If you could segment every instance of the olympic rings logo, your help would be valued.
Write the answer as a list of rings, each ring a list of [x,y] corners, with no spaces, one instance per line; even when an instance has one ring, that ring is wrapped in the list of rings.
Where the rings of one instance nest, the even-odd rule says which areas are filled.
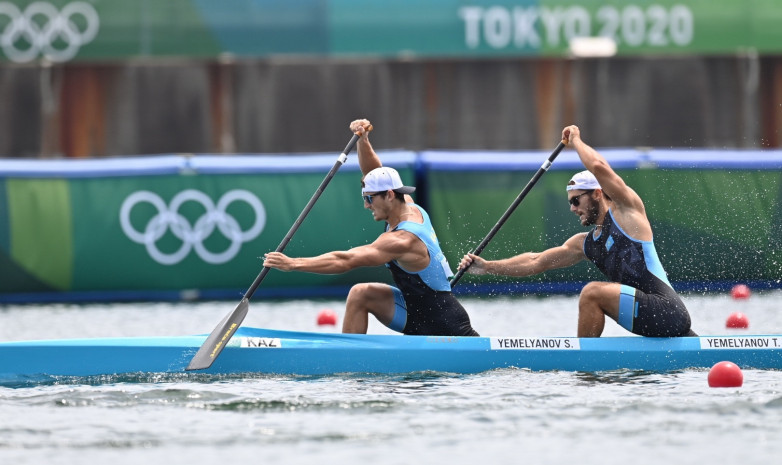
[[[226,263],[237,255],[243,243],[254,239],[262,232],[266,223],[266,211],[261,201],[253,194],[246,190],[232,190],[224,194],[216,204],[203,192],[191,188],[177,193],[167,206],[158,194],[148,191],[137,191],[130,195],[123,201],[120,211],[120,221],[123,231],[131,241],[144,245],[151,258],[162,265],[174,265],[183,260],[192,250],[207,263],[214,264]],[[249,229],[243,230],[235,218],[226,212],[229,205],[238,201],[244,201],[254,210],[255,222]],[[140,203],[149,203],[158,211],[140,232],[134,227],[130,219],[131,211]],[[228,248],[221,253],[213,253],[204,246],[203,241],[215,232],[215,228],[231,242]],[[178,211],[185,202],[198,202],[207,211],[192,224]],[[178,239],[182,241],[180,248],[169,255],[159,250],[157,243],[169,230]]]
[[[12,2],[0,2],[0,46],[9,60],[19,63],[29,62],[35,59],[41,54],[48,59],[55,62],[63,62],[71,59],[77,54],[81,47],[94,39],[98,32],[100,20],[95,8],[88,3],[80,1],[69,3],[59,11],[51,3],[37,1],[30,4],[22,11]]]

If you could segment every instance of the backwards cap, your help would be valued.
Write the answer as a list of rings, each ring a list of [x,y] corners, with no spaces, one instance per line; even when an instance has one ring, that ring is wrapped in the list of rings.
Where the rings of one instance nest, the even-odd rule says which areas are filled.
[[[399,174],[395,169],[388,167],[379,167],[367,173],[363,180],[362,194],[381,192],[392,190],[404,194],[410,194],[415,191],[415,187],[404,186]]]
[[[570,180],[567,186],[567,191],[574,190],[587,190],[602,189],[598,182],[595,176],[589,171],[585,170],[575,174]]]

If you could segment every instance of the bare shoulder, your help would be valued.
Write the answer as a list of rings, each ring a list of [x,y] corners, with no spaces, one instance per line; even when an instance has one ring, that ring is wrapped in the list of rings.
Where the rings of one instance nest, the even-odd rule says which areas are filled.
[[[565,242],[563,246],[567,248],[576,248],[581,249],[582,245],[585,240],[587,236],[588,232],[581,232],[583,233],[578,233],[574,235]]]
[[[389,231],[381,235],[372,245],[377,248],[377,253],[384,255],[389,260],[393,259],[400,263],[405,269],[412,271],[419,271],[424,269],[429,263],[429,254],[426,244],[422,241],[414,234],[408,231],[402,230],[396,230],[394,231]]]
[[[629,185],[626,189],[628,193],[621,199],[614,199],[611,210],[614,219],[620,228],[632,238],[645,241],[652,240],[652,230],[646,213],[645,206],[641,198]]]
[[[553,250],[558,250],[558,254],[563,254],[571,258],[569,259],[577,262],[580,258],[583,258],[583,245],[587,235],[587,231],[582,233],[578,233],[570,237],[562,246],[552,249]]]
[[[651,241],[653,237],[651,225],[644,211],[632,209],[621,209],[613,212],[615,223],[631,238],[644,241]]]
[[[561,268],[574,265],[584,259],[583,243],[587,233],[578,233],[567,240],[560,246],[552,247],[537,255],[536,260],[540,263],[537,272],[545,271],[550,269]]]
[[[645,207],[641,198],[634,189],[624,183],[621,195],[616,195],[612,198],[614,205],[614,210],[632,211],[636,211],[645,214]]]
[[[423,244],[417,236],[409,231],[401,230],[394,230],[385,232],[378,237],[373,243],[376,247],[381,248],[387,251],[402,253],[409,251],[417,245],[415,244]]]

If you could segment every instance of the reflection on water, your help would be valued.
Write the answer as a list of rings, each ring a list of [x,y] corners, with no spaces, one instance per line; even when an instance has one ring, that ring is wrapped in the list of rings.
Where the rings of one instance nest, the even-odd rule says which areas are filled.
[[[682,372],[680,371],[668,372],[664,374],[642,370],[614,370],[616,371],[594,372],[578,372],[574,373],[575,377],[579,380],[581,385],[589,385],[597,383],[602,384],[665,384],[677,374]]]
[[[68,385],[94,386],[122,384],[197,383],[204,385],[236,381],[260,380],[291,381],[317,383],[333,378],[373,386],[381,383],[389,389],[401,392],[422,392],[440,387],[445,381],[461,378],[468,378],[474,375],[425,371],[399,374],[351,373],[320,375],[285,375],[250,372],[246,373],[214,374],[192,372],[182,373],[130,373],[106,375],[78,376],[54,376],[50,375],[30,376],[21,376],[16,379],[0,381],[0,387],[13,388],[29,388],[39,386],[63,386]],[[671,381],[679,371],[662,373],[640,370],[623,370],[596,372],[574,372],[562,375],[574,377],[575,384],[586,386],[597,384],[655,384],[662,385]],[[529,369],[503,368],[489,371],[488,374],[506,371],[531,373]]]

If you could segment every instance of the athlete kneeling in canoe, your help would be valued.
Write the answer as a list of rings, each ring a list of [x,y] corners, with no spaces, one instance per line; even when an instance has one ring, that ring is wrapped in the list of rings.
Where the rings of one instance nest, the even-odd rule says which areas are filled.
[[[589,282],[580,293],[577,336],[582,337],[599,337],[603,332],[606,314],[627,330],[639,335],[653,337],[696,336],[691,330],[690,315],[681,299],[672,287],[662,266],[654,246],[652,230],[641,198],[616,174],[602,155],[582,141],[578,126],[568,126],[563,130],[562,139],[575,149],[587,170],[575,174],[566,186],[570,210],[578,216],[583,226],[595,226],[591,231],[574,235],[561,246],[538,253],[527,252],[507,259],[489,261],[473,254],[466,254],[458,266],[473,274],[492,274],[524,277],[553,269],[571,266],[585,259],[593,262],[612,282]]]
[[[330,252],[316,257],[292,258],[278,252],[265,253],[264,266],[285,271],[300,271],[324,274],[343,273],[359,267],[387,265],[392,274],[396,287],[381,283],[365,283],[354,285],[348,295],[342,329],[344,333],[366,333],[368,328],[368,315],[372,314],[382,323],[393,330],[411,335],[479,336],[471,326],[469,315],[450,291],[451,270],[441,250],[428,214],[407,195],[415,191],[414,187],[404,186],[397,171],[388,167],[383,167],[368,138],[370,122],[364,118],[350,123],[350,130],[360,136],[357,145],[359,163],[362,173],[362,195],[365,207],[371,211],[375,221],[386,221],[386,229],[373,243],[343,251]]]

